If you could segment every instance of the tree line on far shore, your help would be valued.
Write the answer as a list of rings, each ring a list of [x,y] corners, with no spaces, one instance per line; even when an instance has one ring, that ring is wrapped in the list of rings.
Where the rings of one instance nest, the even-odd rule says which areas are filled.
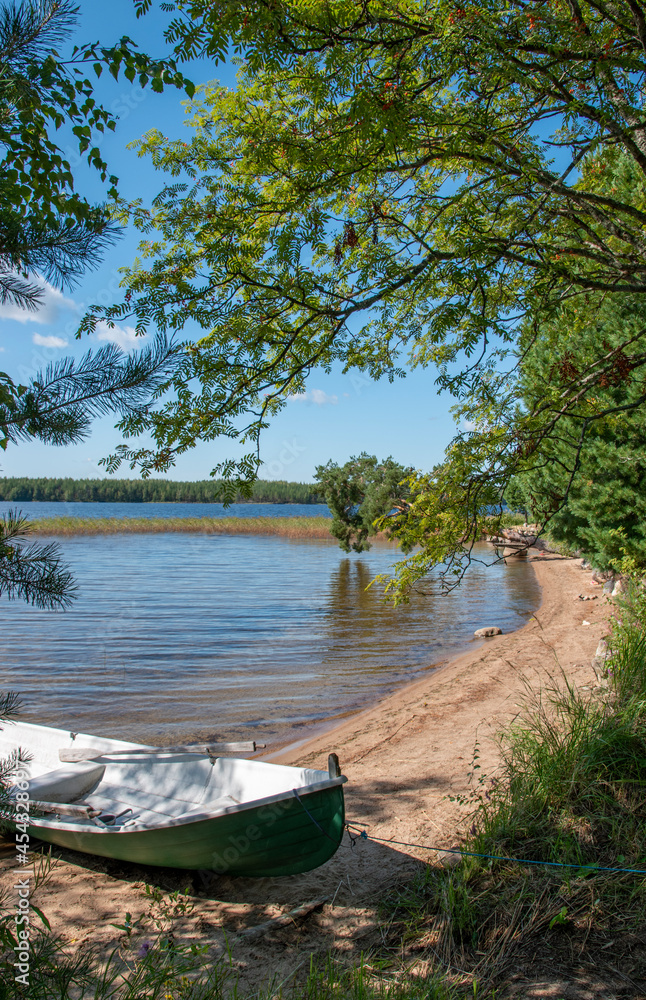
[[[173,481],[158,479],[143,480],[0,477],[0,500],[21,502],[30,501],[71,502],[183,502],[206,503],[219,501],[218,489],[220,482],[216,480],[191,481]],[[234,502],[314,504],[324,502],[317,493],[314,485],[294,482],[257,480],[253,485],[253,495],[248,500],[239,495]]]

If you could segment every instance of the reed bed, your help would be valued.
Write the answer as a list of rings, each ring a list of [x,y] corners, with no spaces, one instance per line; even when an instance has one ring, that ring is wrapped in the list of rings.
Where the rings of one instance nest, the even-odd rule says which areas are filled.
[[[174,532],[183,533],[254,535],[274,535],[291,538],[325,539],[336,542],[330,533],[331,519],[323,517],[230,517],[116,518],[112,517],[100,518],[56,517],[32,521],[32,533],[43,536],[61,536],[162,533]]]

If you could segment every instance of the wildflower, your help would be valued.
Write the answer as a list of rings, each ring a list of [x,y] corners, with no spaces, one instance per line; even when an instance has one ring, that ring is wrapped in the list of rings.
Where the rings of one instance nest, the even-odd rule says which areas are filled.
[[[137,953],[137,957],[141,958],[145,958],[152,947],[152,943],[148,940],[141,943],[141,945]]]

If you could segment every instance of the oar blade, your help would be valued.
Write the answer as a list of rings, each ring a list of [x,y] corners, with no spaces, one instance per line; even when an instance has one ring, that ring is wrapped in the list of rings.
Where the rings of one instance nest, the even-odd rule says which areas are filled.
[[[225,742],[151,748],[134,748],[126,750],[102,750],[98,748],[75,748],[59,750],[59,758],[61,762],[77,762],[92,761],[104,756],[138,756],[167,754],[172,753],[176,754],[191,753],[197,754],[236,753],[253,753],[259,748],[264,748],[264,744],[256,744],[253,740],[244,742]]]
[[[91,748],[82,749],[59,750],[59,759],[63,762],[80,762],[93,760],[102,752]]]

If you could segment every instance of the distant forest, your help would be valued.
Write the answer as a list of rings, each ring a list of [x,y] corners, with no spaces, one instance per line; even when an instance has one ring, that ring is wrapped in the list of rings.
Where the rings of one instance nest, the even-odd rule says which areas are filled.
[[[97,502],[213,502],[218,484],[217,480],[187,482],[152,479],[145,480],[46,478],[0,477],[0,501]],[[323,502],[317,495],[315,485],[280,481],[259,481],[254,484],[252,500],[243,502],[241,498],[235,502],[315,504]]]

